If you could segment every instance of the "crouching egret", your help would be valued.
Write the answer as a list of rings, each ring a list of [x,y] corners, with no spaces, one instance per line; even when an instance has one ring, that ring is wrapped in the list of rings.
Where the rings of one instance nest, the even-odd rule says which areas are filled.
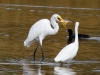
[[[64,47],[58,54],[54,59],[56,62],[61,62],[61,65],[63,61],[67,61],[69,65],[70,60],[74,58],[77,53],[79,47],[78,38],[78,30],[79,22],[76,22],[75,27],[75,41],[72,43]]]
[[[42,47],[42,40],[48,35],[53,35],[57,33],[59,29],[58,23],[56,21],[60,22],[60,24],[61,22],[63,26],[66,27],[66,24],[69,22],[64,20],[57,14],[55,14],[51,17],[51,21],[50,21],[47,19],[42,19],[38,21],[30,28],[29,33],[27,38],[24,42],[24,46],[30,47],[31,44],[37,41],[38,43],[37,47],[35,48],[34,53],[33,59],[35,62],[35,54],[37,49],[39,45],[41,46],[42,56],[42,62],[44,59],[44,55]]]
[[[72,29],[68,29],[67,31],[69,34],[69,36],[67,37],[71,38],[75,38],[75,33],[74,35]],[[79,39],[84,38],[90,38],[89,35],[83,34],[78,34],[78,37]]]

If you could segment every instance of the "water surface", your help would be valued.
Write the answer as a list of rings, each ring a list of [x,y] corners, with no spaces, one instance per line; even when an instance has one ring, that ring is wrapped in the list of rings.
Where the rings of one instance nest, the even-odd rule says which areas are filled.
[[[4,1],[0,1],[0,49],[0,75],[94,75],[99,75],[100,71],[100,46],[99,48],[100,42],[100,5],[99,7],[100,2],[99,0],[93,1],[95,0],[87,1],[83,1],[77,0],[78,1],[71,0],[73,1],[67,0],[57,0],[59,1],[49,0],[51,1],[45,0],[35,1],[29,0],[31,1],[24,0],[18,1],[20,0],[10,1],[2,0]],[[36,61],[34,64],[33,59],[33,51],[37,44],[37,43],[32,44],[30,48],[25,47],[24,48],[23,43],[26,38],[30,27],[37,21],[44,18],[50,19],[53,14],[55,14],[56,13],[63,17],[66,21],[67,19],[72,21],[72,23],[67,25],[67,28],[65,28],[61,25],[59,23],[60,28],[58,33],[56,35],[52,36],[47,36],[43,41],[43,45],[45,57],[45,59],[43,63],[40,63],[41,57],[40,47],[38,50],[36,56]],[[80,22],[79,31],[79,33],[86,34],[87,34],[92,38],[87,39],[83,39],[79,40],[79,50],[76,56],[72,61],[69,68],[67,66],[67,62],[65,62],[61,68],[59,65],[59,63],[55,63],[53,59],[61,49],[67,45],[67,39],[68,33],[65,31],[69,28],[71,28],[74,32],[75,23],[76,21]]]

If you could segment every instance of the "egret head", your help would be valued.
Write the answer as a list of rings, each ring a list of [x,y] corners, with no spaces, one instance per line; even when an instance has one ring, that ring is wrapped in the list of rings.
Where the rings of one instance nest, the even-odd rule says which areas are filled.
[[[62,18],[62,17],[57,14],[55,14],[56,20],[59,22],[66,28],[66,26],[69,22],[70,24],[70,21],[67,21]]]

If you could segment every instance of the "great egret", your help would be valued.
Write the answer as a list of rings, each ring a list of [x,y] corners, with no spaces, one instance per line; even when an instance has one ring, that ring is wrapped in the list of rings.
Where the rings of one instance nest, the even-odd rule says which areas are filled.
[[[29,33],[27,38],[24,42],[24,46],[30,47],[31,44],[37,41],[38,41],[38,44],[34,51],[34,58],[33,58],[35,62],[35,54],[37,49],[39,45],[41,46],[42,56],[42,62],[44,59],[44,55],[42,47],[42,40],[48,35],[53,35],[57,33],[59,29],[58,23],[56,21],[60,22],[60,24],[61,22],[63,26],[66,27],[66,24],[69,22],[64,20],[57,14],[55,14],[51,17],[51,21],[50,21],[47,19],[42,19],[38,21],[30,28]]]
[[[61,62],[62,65],[62,62],[67,61],[68,61],[68,65],[70,61],[70,60],[74,58],[77,53],[79,47],[78,38],[78,30],[79,22],[76,22],[75,27],[75,41],[72,43],[64,47],[58,54],[54,59],[56,62]]]
[[[75,33],[74,35],[72,29],[68,29],[67,31],[69,34],[69,36],[67,37],[71,38],[75,38]],[[84,38],[90,38],[89,35],[83,34],[78,34],[78,37],[79,39]]]

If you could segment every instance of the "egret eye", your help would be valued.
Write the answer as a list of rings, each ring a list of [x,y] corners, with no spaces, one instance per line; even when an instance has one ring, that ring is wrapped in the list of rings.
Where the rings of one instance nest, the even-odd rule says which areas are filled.
[[[58,18],[57,18],[59,22],[60,20],[59,16]]]

